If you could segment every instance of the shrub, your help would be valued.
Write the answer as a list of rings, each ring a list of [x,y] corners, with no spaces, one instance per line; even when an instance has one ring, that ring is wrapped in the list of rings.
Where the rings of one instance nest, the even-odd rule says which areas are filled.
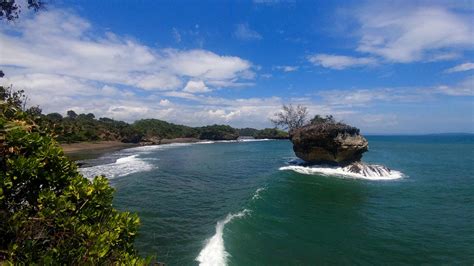
[[[20,108],[22,102],[9,99],[12,94],[1,87],[0,92],[0,211],[0,263],[4,262],[18,264],[145,264],[144,260],[138,256],[133,244],[139,225],[138,215],[125,212],[121,212],[113,208],[112,203],[114,190],[105,177],[96,177],[91,181],[82,176],[78,171],[76,165],[65,157],[62,150],[51,136],[35,124]]]

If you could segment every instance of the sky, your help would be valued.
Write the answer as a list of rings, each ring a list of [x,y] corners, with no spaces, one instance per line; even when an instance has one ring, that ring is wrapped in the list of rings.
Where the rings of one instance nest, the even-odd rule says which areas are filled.
[[[144,118],[154,118],[187,125],[228,124],[235,127],[273,127],[269,119],[285,104],[306,105],[311,116],[333,114],[337,119],[358,127],[366,134],[414,134],[474,131],[474,1],[307,1],[260,0],[248,1],[118,1],[55,1],[49,1],[45,10],[36,13],[23,9],[19,19],[13,22],[0,21],[0,66],[5,74],[1,84],[25,90],[30,99],[29,105],[40,105],[44,113],[57,112],[64,114],[69,110],[131,122]]]

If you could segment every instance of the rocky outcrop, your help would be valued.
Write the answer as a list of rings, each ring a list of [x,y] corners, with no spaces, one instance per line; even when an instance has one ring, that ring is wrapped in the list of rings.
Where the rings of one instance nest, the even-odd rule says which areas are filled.
[[[293,130],[290,134],[290,138],[293,144],[293,148],[296,156],[309,163],[326,163],[343,165],[347,165],[361,160],[362,154],[368,150],[368,141],[360,134],[358,129],[344,125],[344,127],[340,127],[335,124],[334,127],[330,126],[314,125],[309,125]]]
[[[399,172],[391,170],[385,166],[368,164],[361,162],[362,156],[364,152],[368,151],[368,142],[360,133],[359,129],[345,124],[332,121],[328,122],[324,122],[318,123],[310,124],[291,131],[290,136],[296,156],[305,161],[303,165],[307,166],[315,164],[332,167],[340,169],[347,174],[356,174],[371,178],[397,178],[400,176]]]

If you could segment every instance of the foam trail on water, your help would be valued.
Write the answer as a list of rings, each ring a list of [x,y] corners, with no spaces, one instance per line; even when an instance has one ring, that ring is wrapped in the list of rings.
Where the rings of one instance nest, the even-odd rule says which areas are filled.
[[[119,158],[113,163],[101,165],[94,166],[85,168],[80,168],[79,171],[86,177],[91,179],[99,175],[104,175],[108,178],[111,178],[128,175],[133,173],[147,171],[153,169],[153,165],[140,158],[138,158],[138,154],[134,154],[126,157]]]
[[[258,188],[254,194],[252,198],[252,200],[256,200],[261,198],[260,193],[263,191],[265,191],[265,188],[261,187],[263,188]]]
[[[350,172],[346,169],[342,167],[320,166],[306,166],[294,165],[290,166],[279,167],[279,170],[289,170],[294,171],[298,173],[309,175],[315,175],[334,176],[338,177],[351,178],[371,180],[393,180],[402,178],[404,176],[401,172],[394,170],[390,170],[386,172],[381,176],[380,173],[370,172],[365,172],[364,171],[365,175]]]
[[[227,265],[227,260],[230,255],[225,249],[223,235],[224,226],[235,218],[239,218],[243,217],[251,211],[245,209],[244,210],[235,214],[228,214],[226,218],[222,220],[217,222],[216,227],[216,232],[207,242],[204,248],[200,252],[198,256],[195,260],[198,261],[200,266],[218,266]]]
[[[187,146],[194,144],[195,143],[172,143],[168,144],[154,145],[149,145],[137,147],[129,148],[122,151],[128,152],[132,152],[149,153],[153,151],[160,150],[164,150],[172,148]]]
[[[237,140],[216,140],[214,141],[210,140],[202,141],[194,143],[195,144],[206,144],[223,143],[230,143],[247,142],[258,142],[265,141],[269,141],[272,139],[239,139]]]

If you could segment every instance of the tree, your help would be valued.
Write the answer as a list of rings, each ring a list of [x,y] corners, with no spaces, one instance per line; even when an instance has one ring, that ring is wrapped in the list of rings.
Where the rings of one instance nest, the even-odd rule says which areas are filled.
[[[46,115],[47,119],[51,120],[52,121],[59,121],[63,119],[61,118],[63,118],[61,114],[57,113],[51,113]]]
[[[306,123],[306,119],[308,114],[307,107],[300,105],[295,106],[291,105],[283,105],[281,112],[274,113],[276,117],[271,120],[276,127],[282,127],[290,131],[302,127]]]
[[[310,123],[314,125],[316,124],[320,124],[327,123],[335,124],[336,122],[335,117],[334,119],[333,115],[328,115],[324,117],[323,117],[319,115],[315,115],[313,119],[310,120]]]
[[[33,117],[37,117],[41,116],[42,112],[42,109],[38,106],[33,106],[29,108],[26,111],[27,114]]]
[[[5,18],[6,20],[11,21],[17,19],[21,10],[16,0],[0,0],[0,19],[1,19]],[[40,9],[44,7],[44,1],[38,0],[28,0],[28,8],[35,10],[33,11],[37,11]]]
[[[72,110],[68,110],[70,111],[67,111],[67,115],[70,119],[74,119],[77,118],[78,115]]]
[[[103,176],[96,177],[91,181],[79,174],[75,163],[68,160],[55,140],[42,128],[35,124],[28,114],[21,109],[22,102],[18,100],[18,94],[0,87],[3,92],[0,104],[0,264],[10,265],[53,265],[57,264],[76,265],[123,265],[146,264],[144,260],[138,256],[133,244],[139,225],[138,215],[116,210],[112,205],[114,189],[108,184],[108,180]]]

